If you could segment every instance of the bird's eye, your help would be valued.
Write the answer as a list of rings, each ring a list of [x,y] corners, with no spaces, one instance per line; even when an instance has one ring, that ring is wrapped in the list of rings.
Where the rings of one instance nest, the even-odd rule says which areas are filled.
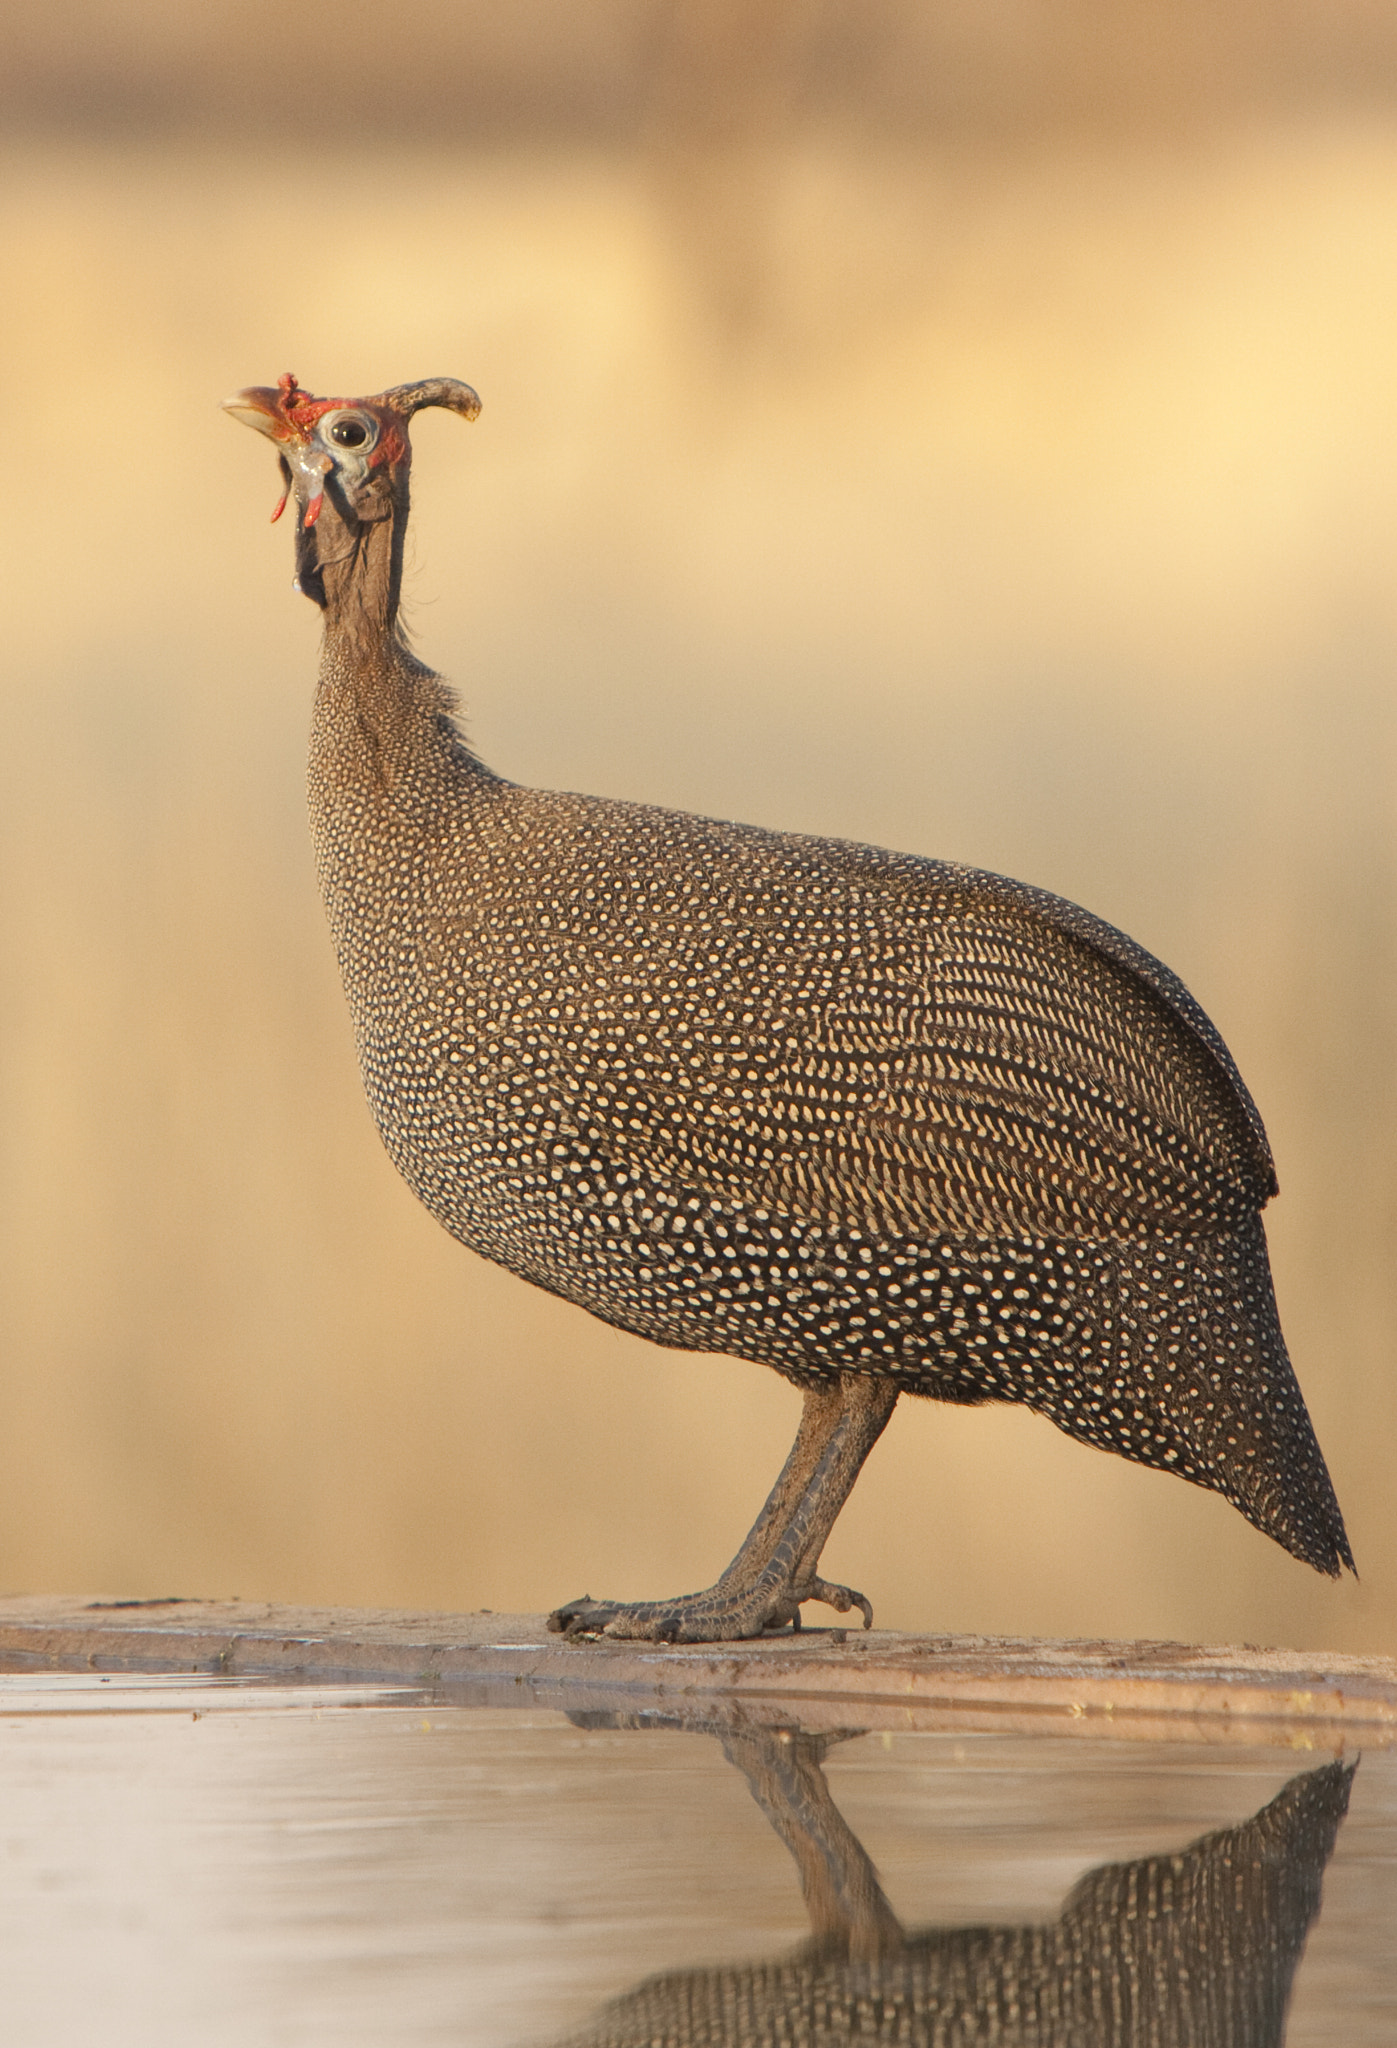
[[[377,437],[377,426],[370,418],[358,413],[345,411],[331,415],[322,422],[321,433],[332,445],[347,451],[362,452],[372,445]]]

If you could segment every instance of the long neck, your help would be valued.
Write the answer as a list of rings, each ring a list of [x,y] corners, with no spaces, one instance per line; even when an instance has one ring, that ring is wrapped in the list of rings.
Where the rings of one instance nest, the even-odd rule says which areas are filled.
[[[405,470],[377,493],[372,507],[380,516],[364,520],[342,515],[328,492],[316,528],[298,535],[298,548],[303,554],[302,583],[324,605],[326,646],[335,643],[350,660],[374,664],[396,645],[404,545],[409,509],[407,476]]]
[[[452,695],[442,680],[410,654],[396,627],[408,506],[406,476],[396,479],[383,517],[362,521],[343,518],[327,495],[319,523],[307,537],[314,556],[302,563],[302,583],[313,589],[307,571],[316,578],[323,601],[324,631],[311,751],[313,805],[336,802],[337,795],[355,789],[373,796],[414,793],[413,806],[436,810],[448,787],[479,778],[494,780],[471,755],[451,721]]]

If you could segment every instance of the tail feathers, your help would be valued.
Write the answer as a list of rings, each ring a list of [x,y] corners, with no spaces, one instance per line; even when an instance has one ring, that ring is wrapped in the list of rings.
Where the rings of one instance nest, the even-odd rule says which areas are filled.
[[[1253,1524],[1303,1562],[1332,1577],[1355,1567],[1338,1502],[1279,1328],[1262,1220],[1255,1215],[1233,1233],[1143,1246],[1117,1261],[1121,1353],[1131,1391],[1147,1400],[1155,1423],[1148,1447],[1133,1443],[1126,1453],[1221,1493]]]

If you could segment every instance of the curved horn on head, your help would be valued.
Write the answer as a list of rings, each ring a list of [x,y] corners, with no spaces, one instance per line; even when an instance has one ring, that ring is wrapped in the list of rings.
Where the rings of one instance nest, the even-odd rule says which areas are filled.
[[[392,408],[406,418],[427,407],[440,407],[454,411],[467,420],[475,420],[481,409],[481,401],[474,389],[460,380],[449,378],[433,378],[400,385],[380,394],[379,402]]]

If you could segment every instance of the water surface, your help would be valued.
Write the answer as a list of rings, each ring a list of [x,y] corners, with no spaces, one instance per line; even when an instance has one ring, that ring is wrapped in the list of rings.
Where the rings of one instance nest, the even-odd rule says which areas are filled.
[[[1277,2043],[1290,1975],[1289,2043],[1374,2045],[1397,2036],[1397,1756],[1286,1748],[1154,1744],[917,1730],[810,1736],[776,1705],[707,1703],[689,1723],[525,1706],[515,1712],[413,1691],[159,1678],[0,1676],[0,1955],[9,2048],[358,2043],[500,2048],[557,2042],[762,2041],[774,2026],[861,1992],[907,2003],[907,2042],[1247,2044]],[[1007,2008],[1031,1995],[1060,2029],[1032,2033]],[[959,2033],[937,2034],[928,2010],[959,1998]]]

